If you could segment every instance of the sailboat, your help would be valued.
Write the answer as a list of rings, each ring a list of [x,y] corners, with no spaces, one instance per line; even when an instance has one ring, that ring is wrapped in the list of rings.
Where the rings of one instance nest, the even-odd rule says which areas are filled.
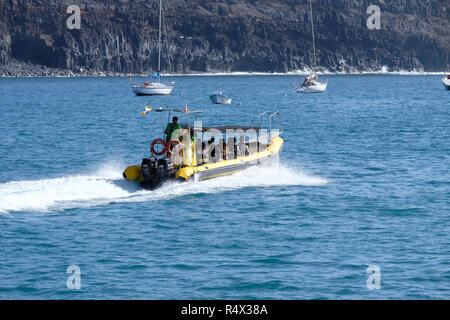
[[[315,71],[317,63],[316,58],[315,40],[314,29],[313,17],[312,0],[310,0],[311,23],[312,31],[313,52],[314,56],[314,60],[313,73],[305,78],[305,79],[301,86],[294,85],[295,92],[308,93],[318,93],[325,92],[327,87],[327,83],[321,83],[318,81],[318,77]]]
[[[148,75],[157,81],[152,82],[146,81],[140,84],[132,85],[132,91],[137,95],[169,95],[172,91],[174,87],[173,85],[167,85],[160,82],[161,52],[161,33],[162,11],[162,0],[159,0],[159,27],[158,50],[158,72],[154,75]]]

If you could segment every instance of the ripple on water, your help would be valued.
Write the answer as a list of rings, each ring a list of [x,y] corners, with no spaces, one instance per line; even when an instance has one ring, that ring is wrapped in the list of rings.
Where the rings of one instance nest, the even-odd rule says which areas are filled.
[[[36,298],[59,299],[176,299],[197,298],[236,299],[424,299],[449,298],[448,183],[450,179],[448,168],[448,95],[437,76],[330,76],[330,91],[318,96],[287,93],[299,76],[176,77],[176,92],[166,97],[154,97],[146,102],[130,92],[127,78],[21,79],[0,79],[0,120],[3,139],[0,143],[0,257],[0,297],[10,299]],[[148,155],[149,142],[161,128],[159,118],[139,116],[144,104],[150,101],[153,106],[201,106],[203,123],[218,125],[234,123],[247,124],[252,116],[275,106],[283,115],[285,144],[278,168],[255,168],[227,177],[185,184],[169,183],[156,191],[146,191],[122,178],[122,169]],[[214,92],[219,87],[225,87],[241,107],[218,108],[210,104],[206,92]],[[83,290],[71,293],[65,286],[67,266],[76,263],[81,267]],[[382,277],[381,290],[367,290],[368,265],[379,265]],[[36,103],[31,113],[17,106],[28,105],[30,100]],[[19,93],[17,87],[28,87]]]

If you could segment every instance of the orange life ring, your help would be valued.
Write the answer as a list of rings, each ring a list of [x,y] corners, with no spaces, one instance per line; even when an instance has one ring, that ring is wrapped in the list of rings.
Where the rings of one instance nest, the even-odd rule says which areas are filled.
[[[167,148],[167,146],[165,140],[159,138],[152,141],[151,146],[151,152],[156,155],[162,155],[166,152]],[[163,145],[163,150],[159,152],[156,152],[154,148],[155,144],[156,144],[159,143]]]
[[[167,145],[167,150],[170,155],[173,155],[173,153],[171,149],[172,144],[177,145],[177,144],[181,144],[181,142],[177,139],[173,139],[175,140],[171,140]],[[183,149],[181,149],[179,153],[181,153]]]

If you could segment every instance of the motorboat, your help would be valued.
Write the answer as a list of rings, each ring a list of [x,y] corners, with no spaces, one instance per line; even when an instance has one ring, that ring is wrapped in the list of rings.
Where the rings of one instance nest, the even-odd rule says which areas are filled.
[[[133,84],[131,77],[130,81],[132,85],[132,90],[135,94],[140,96],[147,95],[170,95],[174,87],[174,81],[169,85],[164,84],[160,82],[161,74],[160,76],[161,66],[161,33],[162,11],[162,0],[159,0],[159,27],[158,50],[158,72],[155,74],[150,74],[149,77],[153,78],[154,81],[151,82],[147,81],[137,84]]]
[[[441,80],[443,81],[445,88],[446,86],[447,90],[450,90],[450,75],[448,75]]]
[[[168,113],[169,122],[171,113],[176,113],[183,117],[189,117],[188,122],[183,124],[168,137],[168,134],[151,142],[151,154],[147,157],[143,158],[140,164],[131,165],[124,170],[123,177],[129,181],[137,181],[145,189],[153,190],[158,188],[168,181],[200,181],[232,174],[254,166],[264,165],[278,160],[283,144],[280,112],[265,112],[255,116],[250,125],[229,125],[202,127],[196,119],[201,111],[189,111],[186,106],[184,110],[168,109],[153,109],[152,112]],[[195,116],[192,123],[191,116]]]
[[[215,104],[231,104],[232,100],[233,99],[226,97],[228,96],[223,95],[222,92],[214,92],[214,94],[210,96],[211,101]]]
[[[294,91],[301,93],[320,93],[325,92],[327,87],[327,83],[323,83],[319,82],[317,74],[314,71],[311,75],[307,76],[301,86],[294,85]],[[310,7],[311,29],[312,33],[313,55],[314,58],[313,63],[313,71],[316,69],[317,65],[316,53],[315,40],[314,30],[313,13],[312,1],[310,0]]]

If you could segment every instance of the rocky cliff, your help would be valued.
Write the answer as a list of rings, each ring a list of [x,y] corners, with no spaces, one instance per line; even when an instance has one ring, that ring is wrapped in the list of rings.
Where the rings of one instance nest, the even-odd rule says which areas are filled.
[[[62,72],[89,73],[97,71],[127,73],[139,73],[157,70],[158,0],[0,0],[0,75],[16,75],[24,72],[45,73],[55,69]],[[309,10],[309,0],[284,0],[280,1],[252,0],[164,0],[162,72],[187,73],[191,72],[240,71],[285,72],[311,67],[313,59]],[[331,71],[357,71],[378,70],[386,65],[392,70],[409,70],[442,71],[450,69],[450,24],[449,20],[450,0],[313,0],[316,33],[317,57],[318,65]],[[369,30],[365,24],[369,15],[365,12],[371,3],[381,7],[381,30]],[[81,29],[68,30],[66,21],[70,14],[66,12],[68,5],[78,5],[81,10]]]

